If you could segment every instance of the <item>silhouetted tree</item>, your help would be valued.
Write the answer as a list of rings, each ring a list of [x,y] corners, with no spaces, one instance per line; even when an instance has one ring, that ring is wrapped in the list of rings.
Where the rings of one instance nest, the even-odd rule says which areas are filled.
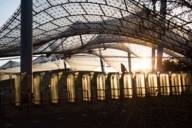
[[[172,59],[167,59],[163,61],[163,71],[190,71],[191,69],[191,67],[190,67],[182,62],[183,61]]]

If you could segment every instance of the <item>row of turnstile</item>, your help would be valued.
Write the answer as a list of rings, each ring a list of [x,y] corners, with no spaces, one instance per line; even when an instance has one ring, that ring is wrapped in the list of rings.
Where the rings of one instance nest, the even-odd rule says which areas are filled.
[[[45,72],[33,73],[32,100],[33,104],[54,103],[56,104],[62,102],[93,102],[113,100],[120,100],[134,98],[138,97],[155,96],[162,96],[175,95],[188,94],[192,93],[192,88],[191,73],[147,73],[149,74],[141,73],[123,73],[125,74],[113,73],[107,74],[96,72],[73,72],[56,71],[52,72]],[[14,101],[16,105],[20,105],[21,101],[21,75],[17,74],[12,74],[10,77],[14,80],[13,84]]]

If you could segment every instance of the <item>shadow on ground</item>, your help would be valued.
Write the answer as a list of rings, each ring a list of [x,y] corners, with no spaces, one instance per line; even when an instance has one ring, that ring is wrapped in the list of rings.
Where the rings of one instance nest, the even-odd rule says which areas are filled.
[[[156,97],[141,99],[134,99],[122,102],[118,102],[114,101],[109,103],[87,104],[88,103],[74,104],[46,105],[40,106],[25,107],[24,109],[13,110],[9,112],[2,111],[0,118],[0,128],[183,128],[192,127],[192,96],[173,96],[171,97]]]

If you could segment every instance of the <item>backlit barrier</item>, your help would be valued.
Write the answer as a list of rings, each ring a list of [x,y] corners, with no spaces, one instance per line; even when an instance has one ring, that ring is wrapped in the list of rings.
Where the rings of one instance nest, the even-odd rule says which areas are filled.
[[[124,97],[127,98],[132,98],[133,94],[133,87],[132,89],[133,85],[133,78],[132,74],[124,74],[123,77],[123,87]]]
[[[119,79],[119,74],[111,74],[110,76],[110,80],[111,94],[111,99],[119,99],[120,97],[120,85],[119,81],[120,77]]]
[[[91,99],[91,76],[88,74],[86,74],[82,76],[82,89],[83,97],[83,101],[90,101]]]
[[[48,103],[52,103],[56,104],[62,102],[78,102],[80,101],[89,102],[93,100],[96,101],[104,101],[108,99],[117,100],[121,98],[128,99],[137,97],[143,98],[149,96],[164,96],[175,95],[192,94],[192,81],[190,73],[150,73],[147,74],[143,73],[123,73],[125,74],[113,73],[108,74],[100,73],[95,73],[95,75],[88,72],[77,73],[71,72],[67,73],[62,71],[56,72],[42,72],[33,74],[32,99],[32,103],[38,105]],[[21,86],[22,78],[20,74],[0,74],[0,84],[1,104],[14,104],[18,106],[22,103]]]
[[[187,73],[181,73],[182,85],[183,89],[182,87],[183,91],[183,93],[188,93],[192,92],[192,85],[191,87],[192,83],[192,79],[191,74]]]
[[[98,74],[96,80],[97,78],[97,99],[100,100],[105,100],[106,96],[105,94],[106,90],[106,78],[105,74]]]
[[[170,95],[170,83],[169,74],[163,73],[159,75],[160,79],[160,94],[163,95]]]
[[[135,78],[136,92],[137,97],[145,97],[146,92],[145,91],[145,74],[141,73],[137,73],[139,74],[135,74]]]
[[[75,102],[75,76],[73,74],[69,74],[67,77],[67,98],[69,102]]]
[[[157,74],[153,73],[149,73],[151,74],[148,74],[148,79],[147,77],[148,83],[148,88],[147,86],[148,94],[151,96],[157,96],[158,94],[158,79]]]

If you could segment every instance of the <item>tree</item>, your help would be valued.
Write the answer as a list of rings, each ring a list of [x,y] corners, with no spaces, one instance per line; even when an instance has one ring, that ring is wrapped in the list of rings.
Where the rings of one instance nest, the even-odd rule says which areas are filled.
[[[165,59],[167,60],[163,60],[163,71],[190,71],[191,69],[191,67],[182,62],[182,61],[174,59]]]

